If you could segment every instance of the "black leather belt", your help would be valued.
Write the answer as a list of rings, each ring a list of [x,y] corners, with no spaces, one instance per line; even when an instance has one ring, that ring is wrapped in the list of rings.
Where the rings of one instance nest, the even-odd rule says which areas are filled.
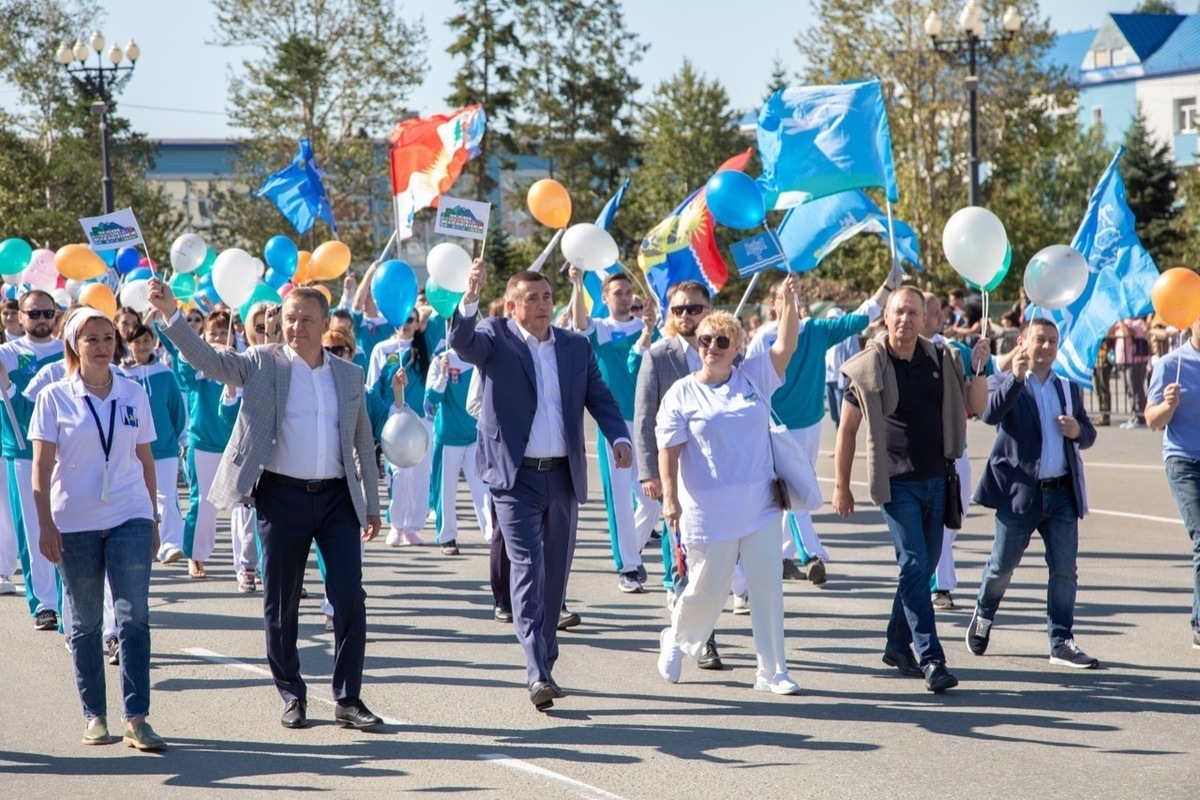
[[[339,478],[312,480],[301,479],[264,470],[262,477],[277,483],[294,488],[298,488],[310,493],[322,492],[345,484],[345,478]]]
[[[568,457],[558,457],[536,458],[525,457],[522,461],[522,467],[530,468],[539,471],[551,471],[566,468],[568,465]]]
[[[1039,479],[1037,483],[1039,488],[1044,490],[1057,488],[1068,485],[1069,477],[1068,475],[1064,475],[1048,479]]]

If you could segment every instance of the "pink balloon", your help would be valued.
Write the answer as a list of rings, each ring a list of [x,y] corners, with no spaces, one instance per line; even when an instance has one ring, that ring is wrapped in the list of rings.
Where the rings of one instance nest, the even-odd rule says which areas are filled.
[[[283,285],[279,291],[281,299],[287,296],[291,292],[294,287],[294,285],[290,282]]]
[[[140,268],[149,268],[157,273],[157,263],[153,260],[143,256],[139,261],[138,266]]]
[[[37,288],[49,291],[57,287],[59,275],[58,271],[54,264],[55,251],[47,249],[33,250],[29,263],[22,273],[19,282],[27,283]]]

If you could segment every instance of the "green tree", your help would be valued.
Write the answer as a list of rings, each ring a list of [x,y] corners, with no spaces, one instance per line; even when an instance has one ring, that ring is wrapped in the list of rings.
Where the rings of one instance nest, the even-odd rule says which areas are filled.
[[[1169,0],[1143,0],[1129,13],[1138,14],[1178,14],[1175,4]]]
[[[242,61],[243,75],[229,81],[230,120],[247,135],[239,141],[236,188],[215,189],[218,209],[213,231],[223,246],[247,246],[255,250],[274,232],[295,233],[270,202],[250,194],[270,173],[283,168],[295,156],[298,138],[310,138],[316,159],[326,172],[325,183],[343,239],[361,264],[374,256],[392,231],[390,189],[387,182],[387,148],[380,138],[406,114],[406,100],[424,76],[426,35],[421,23],[404,20],[390,0],[345,0],[336,4],[321,0],[215,0],[217,45],[256,48],[255,55]],[[308,250],[331,235],[320,221],[300,243]]]
[[[1177,225],[1178,174],[1170,148],[1166,143],[1155,140],[1147,128],[1145,115],[1140,110],[1126,133],[1124,143],[1126,151],[1120,164],[1120,171],[1126,187],[1127,202],[1136,219],[1136,231],[1143,244],[1158,264],[1165,265],[1175,256],[1176,247],[1182,243],[1183,236]]]
[[[772,70],[767,89],[763,97],[764,103],[769,100],[779,91],[789,86],[791,82],[785,65],[782,59],[777,55],[774,60]]]
[[[1182,171],[1178,193],[1184,204],[1177,219],[1178,226],[1182,239],[1175,251],[1175,262],[1162,266],[1166,267],[1183,265],[1200,270],[1200,170],[1193,168]]]
[[[101,22],[98,7],[89,0],[0,0],[0,46],[7,55],[0,67],[0,78],[17,89],[18,104],[0,112],[0,216],[7,236],[23,236],[38,245],[55,248],[84,239],[77,218],[102,213],[100,141],[98,118],[91,113],[91,103],[55,59],[57,49]],[[114,182],[114,199],[118,207],[131,206],[138,217],[152,255],[161,259],[182,221],[159,185],[145,180],[146,171],[153,166],[153,147],[144,135],[134,132],[126,119],[119,115],[117,99],[122,83],[117,83],[110,93],[110,169]]]

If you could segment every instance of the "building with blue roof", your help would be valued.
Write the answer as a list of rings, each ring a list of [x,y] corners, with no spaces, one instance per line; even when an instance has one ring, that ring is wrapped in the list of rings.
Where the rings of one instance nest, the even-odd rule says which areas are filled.
[[[1078,115],[1083,126],[1102,125],[1106,144],[1115,147],[1122,142],[1140,107],[1152,137],[1169,144],[1177,166],[1196,166],[1200,159],[1200,14],[1110,14],[1098,28],[1059,35],[1043,60],[1049,66],[1061,69],[1078,89]]]

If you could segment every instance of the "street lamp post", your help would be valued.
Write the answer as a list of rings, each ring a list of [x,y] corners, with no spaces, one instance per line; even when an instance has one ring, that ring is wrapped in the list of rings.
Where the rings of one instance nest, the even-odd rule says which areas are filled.
[[[93,31],[87,44],[78,39],[73,45],[65,43],[57,50],[56,59],[66,70],[73,82],[85,98],[92,101],[91,112],[99,118],[101,140],[103,213],[107,214],[113,211],[113,183],[110,171],[109,144],[109,116],[113,93],[121,88],[130,76],[140,55],[140,47],[131,39],[124,49],[114,42],[106,52],[104,36],[98,31]],[[92,67],[86,63],[92,49],[96,55],[96,64]],[[105,65],[106,58],[111,66]],[[127,59],[127,66],[121,63]]]
[[[969,71],[965,83],[968,95],[969,131],[969,205],[979,206],[979,173],[977,93],[978,89],[977,67],[980,59],[989,60],[1003,53],[1021,27],[1021,19],[1014,6],[1008,6],[1002,18],[1003,33],[996,36],[985,36],[981,8],[977,0],[968,0],[957,21],[962,37],[949,39],[942,38],[943,24],[936,11],[931,11],[924,23],[924,31],[930,38],[934,48],[947,62],[958,65],[964,61]]]

